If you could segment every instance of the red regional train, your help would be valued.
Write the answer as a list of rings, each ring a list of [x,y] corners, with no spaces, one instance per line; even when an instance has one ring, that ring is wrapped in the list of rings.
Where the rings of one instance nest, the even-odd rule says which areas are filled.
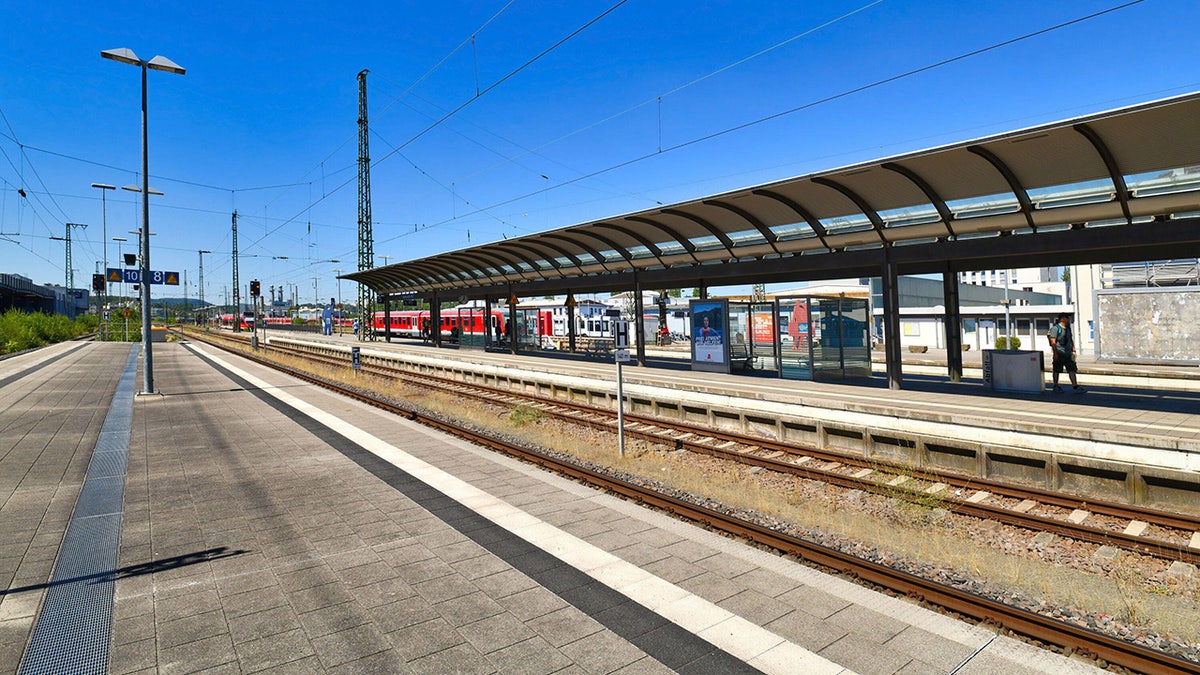
[[[525,307],[518,311],[518,331],[522,341],[533,340],[545,348],[562,348],[561,342],[568,337],[567,316],[574,314],[577,337],[608,337],[608,323],[602,313],[606,308],[598,303],[580,304],[573,312],[560,305]],[[443,337],[453,340],[459,335],[487,335],[492,341],[501,342],[508,338],[511,327],[506,309],[493,309],[485,329],[485,311],[481,308],[447,309],[442,312],[440,329]],[[428,337],[427,322],[431,320],[429,310],[403,310],[390,312],[390,329],[393,336],[416,338]],[[377,334],[383,334],[385,327],[385,312],[376,312],[373,316],[373,327]]]
[[[440,329],[443,337],[454,339],[461,333],[479,335],[488,334],[496,340],[507,335],[507,313],[500,310],[493,310],[485,328],[485,312],[479,308],[471,311],[446,310],[442,312]],[[430,316],[429,310],[403,310],[390,312],[390,331],[393,336],[420,338],[426,334]],[[382,335],[385,330],[385,312],[380,311],[373,314],[373,326],[376,333]]]

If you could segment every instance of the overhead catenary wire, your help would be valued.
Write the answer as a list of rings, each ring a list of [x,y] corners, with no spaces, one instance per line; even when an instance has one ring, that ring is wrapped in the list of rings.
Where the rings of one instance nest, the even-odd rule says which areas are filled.
[[[666,147],[661,150],[640,155],[568,180],[488,205],[468,214],[461,214],[459,218],[514,203],[617,170],[671,152],[689,147],[844,98],[1014,44],[1112,13],[1145,2],[1145,0],[1130,0],[1130,1],[980,48],[846,90],[797,106]],[[431,224],[425,230],[452,222],[451,218]],[[401,233],[379,243],[383,243],[407,236],[412,233]]]
[[[476,37],[507,10],[516,0],[510,0],[466,38],[431,67],[407,88],[394,98],[375,115],[376,119],[381,117],[435,72],[440,69],[443,65],[469,43],[473,45]],[[328,161],[348,144],[356,140],[357,135],[352,135],[327,154],[319,163],[308,170],[301,176],[301,181],[319,168],[322,173],[322,199],[327,196],[324,187],[324,181],[327,176],[324,171],[324,165]],[[333,172],[337,173],[356,168],[354,163]],[[319,202],[310,201],[309,208]],[[478,96],[478,84],[476,86]]]
[[[620,0],[602,12],[506,74],[482,90],[419,131],[385,155],[371,164],[373,169],[394,155],[408,145],[417,140],[496,88],[538,61],[571,39],[627,3],[629,0]],[[356,179],[356,177],[345,181],[288,220],[289,223],[294,221],[308,209],[344,188]],[[287,224],[287,222],[254,241],[251,245],[256,245],[282,227]]]
[[[529,149],[467,121],[477,128],[515,146],[523,152],[511,157],[490,149],[474,139],[463,135],[467,139],[497,154],[504,160],[468,175],[461,180],[465,180],[485,174],[499,167],[511,163],[547,178],[543,173],[524,166],[517,160],[524,155],[532,154],[574,173],[584,173],[540,154],[541,150],[639,109],[650,103],[657,103],[658,129],[658,151],[662,153],[662,99],[684,90],[798,40],[841,22],[884,2],[886,0],[873,0],[866,4],[785,39],[670,89],[653,98],[641,102]],[[663,202],[641,194],[621,189],[621,193],[656,204]],[[438,108],[434,103],[425,100],[428,105]],[[414,112],[421,113],[409,105]]]

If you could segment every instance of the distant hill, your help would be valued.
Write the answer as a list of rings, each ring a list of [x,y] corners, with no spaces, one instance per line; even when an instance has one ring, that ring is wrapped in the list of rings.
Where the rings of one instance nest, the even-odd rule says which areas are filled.
[[[213,303],[206,301],[202,304],[195,297],[189,298],[167,298],[152,296],[152,304],[155,306],[165,306],[173,308],[186,304],[190,307],[195,308],[213,306]],[[110,296],[110,300],[114,302],[119,302],[123,296]],[[139,302],[138,296],[125,297],[130,301]]]

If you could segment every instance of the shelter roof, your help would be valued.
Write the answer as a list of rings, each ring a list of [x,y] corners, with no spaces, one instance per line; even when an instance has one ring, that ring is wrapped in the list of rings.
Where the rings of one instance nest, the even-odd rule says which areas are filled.
[[[381,294],[459,292],[522,285],[586,289],[609,278],[635,272],[670,271],[672,280],[704,278],[713,265],[737,264],[747,278],[754,276],[753,261],[789,260],[762,268],[794,271],[794,279],[804,278],[807,268],[828,270],[875,258],[851,255],[860,251],[1011,235],[1029,235],[1112,226],[1133,227],[1200,211],[1200,91],[1181,96],[772,182],[696,199],[343,275]],[[1053,237],[1043,249],[1067,249],[1072,237]],[[954,255],[944,248],[928,248],[929,255]]]

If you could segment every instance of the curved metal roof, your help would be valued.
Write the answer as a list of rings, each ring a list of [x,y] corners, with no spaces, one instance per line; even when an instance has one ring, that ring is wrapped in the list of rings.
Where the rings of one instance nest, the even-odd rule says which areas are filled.
[[[382,294],[434,292],[577,279],[579,289],[612,273],[660,270],[767,259],[794,259],[798,279],[809,254],[843,255],[849,251],[1009,234],[1036,235],[1040,232],[1110,225],[1137,226],[1141,219],[1200,211],[1200,91],[1182,96],[769,183],[702,198],[343,275]]]

